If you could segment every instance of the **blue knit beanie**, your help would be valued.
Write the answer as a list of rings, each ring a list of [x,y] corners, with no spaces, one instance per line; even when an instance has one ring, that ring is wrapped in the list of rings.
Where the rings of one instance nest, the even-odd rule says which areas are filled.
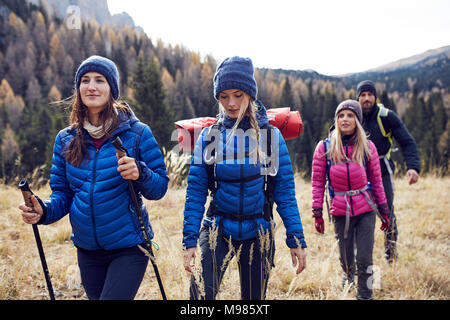
[[[363,80],[365,81],[361,81],[357,86],[356,100],[357,99],[359,99],[360,94],[363,92],[368,91],[372,93],[375,97],[375,99],[377,98],[377,94],[376,90],[375,85],[372,81],[368,80]]]
[[[255,101],[257,97],[257,84],[254,75],[254,70],[252,62],[250,58],[246,58],[235,56],[224,59],[218,66],[213,80],[214,86],[214,97],[218,100],[219,93],[225,90],[234,89],[238,89],[243,91],[250,95]]]
[[[104,57],[94,55],[88,58],[81,63],[76,73],[75,80],[76,89],[78,90],[80,85],[81,77],[85,74],[89,72],[97,72],[103,75],[106,79],[110,87],[112,96],[116,100],[118,99],[120,94],[119,87],[119,73],[117,68],[114,62]]]

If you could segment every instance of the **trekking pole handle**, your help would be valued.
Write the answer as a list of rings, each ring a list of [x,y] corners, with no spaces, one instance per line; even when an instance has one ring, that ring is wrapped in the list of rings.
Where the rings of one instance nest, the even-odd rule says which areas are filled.
[[[111,142],[115,148],[117,153],[120,159],[128,154],[127,150],[123,145],[122,141],[121,141],[120,137],[117,137]]]
[[[33,194],[30,188],[26,179],[24,177],[19,183],[19,185],[18,185],[21,190],[25,203],[26,206],[34,209],[33,202],[32,204],[31,197]]]

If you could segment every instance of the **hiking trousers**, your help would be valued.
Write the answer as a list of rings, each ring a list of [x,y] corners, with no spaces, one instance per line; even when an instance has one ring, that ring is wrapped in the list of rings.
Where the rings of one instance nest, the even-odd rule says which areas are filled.
[[[376,219],[376,215],[373,211],[350,218],[350,222],[349,226],[347,239],[344,239],[344,232],[346,220],[346,216],[333,216],[334,227],[336,236],[338,240],[341,266],[348,279],[352,278],[357,270],[358,282],[357,299],[372,299],[372,257],[374,242],[374,232]],[[355,271],[355,248],[356,250],[356,265],[357,267]]]
[[[211,246],[210,236],[213,229],[208,227],[202,226],[199,239],[199,243],[201,252],[201,273],[196,275],[191,275],[190,294],[190,300],[215,300],[217,294],[224,274],[232,258],[236,256],[239,271],[241,294],[241,300],[261,300],[265,298],[270,271],[273,265],[275,245],[272,233],[269,231],[263,239],[259,237],[247,240],[235,240],[223,237],[220,226],[216,237],[216,245],[214,249]]]
[[[111,250],[87,250],[78,248],[77,252],[78,256],[78,262],[80,270],[82,283],[89,300],[133,300],[136,295],[145,273],[148,263],[149,258],[136,246],[133,247]]]
[[[394,211],[394,192],[392,183],[389,175],[382,176],[382,179],[384,188],[388,206],[390,210],[389,220],[390,224],[389,228],[385,232],[385,257],[388,261],[392,261],[392,260],[397,258],[396,245],[398,236],[398,232],[396,219]]]

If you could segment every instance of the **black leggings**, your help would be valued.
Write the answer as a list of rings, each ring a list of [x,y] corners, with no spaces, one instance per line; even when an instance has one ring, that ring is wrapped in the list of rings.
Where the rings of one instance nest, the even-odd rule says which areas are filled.
[[[222,279],[231,259],[239,253],[238,265],[240,278],[241,296],[241,300],[260,300],[265,298],[270,271],[273,266],[273,262],[275,247],[273,236],[270,231],[262,241],[260,238],[238,241],[223,237],[219,232],[215,248],[211,248],[209,239],[211,228],[203,227],[200,233],[199,242],[202,256],[201,261],[202,270],[201,277],[191,275],[190,300],[214,300],[219,290]],[[230,248],[230,240],[231,242],[231,251]]]
[[[135,247],[113,250],[85,250],[78,247],[78,262],[83,286],[87,295],[90,300],[132,300],[136,295],[146,270],[149,258],[136,246]]]

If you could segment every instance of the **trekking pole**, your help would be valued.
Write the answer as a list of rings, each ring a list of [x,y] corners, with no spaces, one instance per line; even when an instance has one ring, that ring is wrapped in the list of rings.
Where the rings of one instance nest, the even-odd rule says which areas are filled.
[[[42,266],[47,286],[51,300],[55,300],[55,298],[47,265],[40,236],[37,224],[32,224],[32,226],[37,246]],[[18,187],[21,189],[25,204],[27,206],[34,209],[31,199],[32,192],[29,187],[27,180],[24,177],[19,183]]]
[[[134,205],[136,209],[141,228],[148,250],[147,250],[150,256],[150,258],[157,280],[161,293],[163,300],[167,300],[161,278],[156,264],[155,257],[153,253],[151,241],[148,236],[143,217],[136,195],[133,184],[131,180],[127,180],[130,192]],[[116,149],[119,158],[120,158],[126,155],[128,156],[128,150],[124,147],[120,138],[116,137],[112,142],[112,143]]]

